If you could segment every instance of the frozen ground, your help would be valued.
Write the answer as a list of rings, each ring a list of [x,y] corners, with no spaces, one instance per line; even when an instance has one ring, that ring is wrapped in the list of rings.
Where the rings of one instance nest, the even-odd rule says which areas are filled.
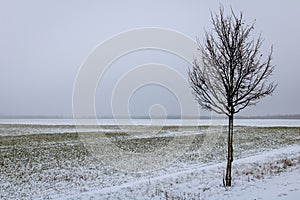
[[[257,155],[239,159],[234,162],[234,176],[233,187],[229,188],[222,187],[222,172],[226,163],[214,164],[198,168],[198,169],[193,168],[183,171],[127,183],[120,185],[87,192],[72,197],[88,198],[99,197],[106,199],[197,199],[289,199],[299,199],[300,193],[300,145],[295,145],[265,152]]]
[[[48,198],[67,199],[209,199],[295,199],[299,196],[300,180],[300,127],[236,127],[235,132],[233,182],[233,188],[224,188],[222,184],[223,173],[225,168],[226,130],[222,127],[199,127],[193,126],[183,127],[169,126],[164,128],[157,134],[153,134],[157,127],[126,127],[120,130],[112,126],[102,127],[98,132],[94,132],[97,127],[84,127],[83,132],[89,130],[89,132],[81,133],[74,131],[68,132],[73,127],[58,125],[53,126],[29,125],[0,125],[0,199],[43,199]],[[160,166],[156,169],[132,173],[117,166],[117,169],[112,167],[114,152],[105,152],[107,158],[112,159],[110,163],[99,159],[89,147],[91,141],[100,143],[101,149],[112,144],[126,151],[142,155],[157,149],[166,148],[173,137],[183,138],[182,143],[178,143],[185,148],[171,149],[178,158],[168,165]],[[141,163],[130,163],[134,166],[156,161],[154,160],[140,160]],[[186,144],[187,138],[193,137],[193,142]],[[119,157],[117,160],[126,162],[126,158]],[[164,158],[157,157],[158,162]],[[6,134],[9,130],[13,134]]]

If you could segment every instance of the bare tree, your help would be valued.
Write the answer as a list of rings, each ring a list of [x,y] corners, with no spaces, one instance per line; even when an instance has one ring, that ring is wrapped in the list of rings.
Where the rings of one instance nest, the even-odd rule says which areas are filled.
[[[261,35],[256,39],[250,37],[250,33],[254,28],[254,23],[250,25],[245,25],[242,11],[238,16],[231,9],[231,15],[224,16],[224,8],[221,6],[219,10],[219,14],[211,13],[211,20],[213,27],[212,32],[205,31],[205,36],[202,44],[198,39],[198,45],[202,62],[194,59],[192,69],[189,70],[189,77],[192,89],[197,101],[203,109],[227,115],[229,123],[228,126],[228,141],[226,176],[226,186],[231,186],[231,170],[233,158],[233,125],[234,115],[248,106],[255,105],[262,98],[271,94],[275,89],[277,85],[267,80],[269,76],[273,73],[274,67],[271,63],[272,55],[272,46],[270,54],[264,59],[260,50],[262,43]]]

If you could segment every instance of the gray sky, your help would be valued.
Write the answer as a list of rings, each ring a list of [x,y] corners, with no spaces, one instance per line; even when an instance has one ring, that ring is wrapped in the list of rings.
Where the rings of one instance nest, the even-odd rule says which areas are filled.
[[[35,0],[18,1],[12,0],[0,0],[0,95],[0,115],[72,115],[72,98],[73,86],[77,72],[84,60],[97,45],[113,35],[136,28],[147,27],[158,27],[172,29],[180,32],[194,39],[203,37],[204,27],[211,28],[209,10],[217,11],[220,1],[112,1],[99,1],[51,0],[45,1]],[[266,54],[271,44],[274,44],[274,62],[276,69],[273,79],[280,84],[273,96],[265,98],[255,107],[251,107],[240,114],[247,115],[293,114],[300,113],[299,101],[300,97],[299,87],[300,83],[299,75],[300,71],[299,65],[300,29],[299,25],[300,11],[300,1],[259,0],[241,1],[221,1],[227,10],[231,4],[235,11],[242,10],[248,23],[256,19],[255,37],[261,32],[264,39],[264,50]],[[104,79],[99,84],[96,96],[96,107],[98,112],[104,115],[110,115],[110,93],[116,82],[126,71],[137,65],[150,62],[162,63],[172,66],[185,76],[187,63],[175,56],[167,53],[149,50],[141,52],[135,52],[121,58],[112,64],[111,70],[106,73]],[[166,89],[154,85],[150,85],[140,89],[133,94],[129,102],[130,111],[135,115],[147,115],[149,107],[154,104],[162,104],[170,115],[178,114],[180,109],[175,97]]]

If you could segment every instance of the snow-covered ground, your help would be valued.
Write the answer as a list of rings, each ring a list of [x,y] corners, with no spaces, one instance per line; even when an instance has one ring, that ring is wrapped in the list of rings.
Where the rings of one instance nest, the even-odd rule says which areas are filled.
[[[144,179],[137,181],[130,182],[120,185],[82,193],[78,197],[78,194],[71,197],[77,197],[89,199],[93,197],[107,199],[217,199],[215,200],[224,199],[238,200],[243,199],[291,199],[298,200],[300,196],[300,145],[294,145],[262,153],[257,155],[239,159],[234,162],[233,181],[233,186],[230,188],[223,188],[222,179],[225,163],[221,163],[198,168],[193,168],[183,171],[169,174],[148,179]]]
[[[222,181],[225,169],[226,137],[226,129],[217,126],[207,127],[188,126],[179,128],[175,126],[164,127],[158,134],[151,134],[158,127],[144,126],[129,126],[122,129],[112,126],[106,126],[102,129],[92,126],[81,129],[83,133],[76,131],[72,125],[28,125],[0,124],[0,199],[108,199],[298,199],[300,191],[300,127],[236,127],[234,141],[233,184],[232,188],[224,188]],[[104,135],[103,140],[113,143],[126,151],[137,152],[137,156],[142,152],[148,153],[155,149],[164,148],[173,137],[179,137],[188,138],[194,134],[194,141],[190,143],[183,143],[183,149],[173,148],[174,155],[179,157],[168,165],[156,166],[156,169],[135,173],[117,168],[113,168],[110,164],[114,164],[113,156],[114,152],[102,152],[111,162],[105,162],[95,156],[89,148],[88,138],[97,141],[97,134]],[[142,163],[128,163],[137,166]],[[132,131],[127,136],[124,131]],[[153,162],[156,160],[146,160],[146,162]],[[99,143],[105,145],[111,144]]]

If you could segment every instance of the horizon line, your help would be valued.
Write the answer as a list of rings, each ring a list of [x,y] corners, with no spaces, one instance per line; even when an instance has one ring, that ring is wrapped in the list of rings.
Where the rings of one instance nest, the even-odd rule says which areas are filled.
[[[175,115],[165,116],[165,118],[162,116],[148,117],[150,116],[132,116],[131,118],[119,116],[114,117],[112,116],[96,116],[98,120],[99,119],[211,119],[212,117],[207,115],[201,116],[185,116]],[[69,115],[35,115],[31,114],[29,115],[0,115],[0,119],[74,119],[74,117]],[[275,114],[273,115],[248,115],[250,116],[244,115],[236,115],[235,118],[238,119],[300,119],[300,114]],[[94,119],[94,117],[92,116],[82,116],[81,120],[82,119]],[[215,118],[222,118],[225,116],[223,115],[216,115]]]

